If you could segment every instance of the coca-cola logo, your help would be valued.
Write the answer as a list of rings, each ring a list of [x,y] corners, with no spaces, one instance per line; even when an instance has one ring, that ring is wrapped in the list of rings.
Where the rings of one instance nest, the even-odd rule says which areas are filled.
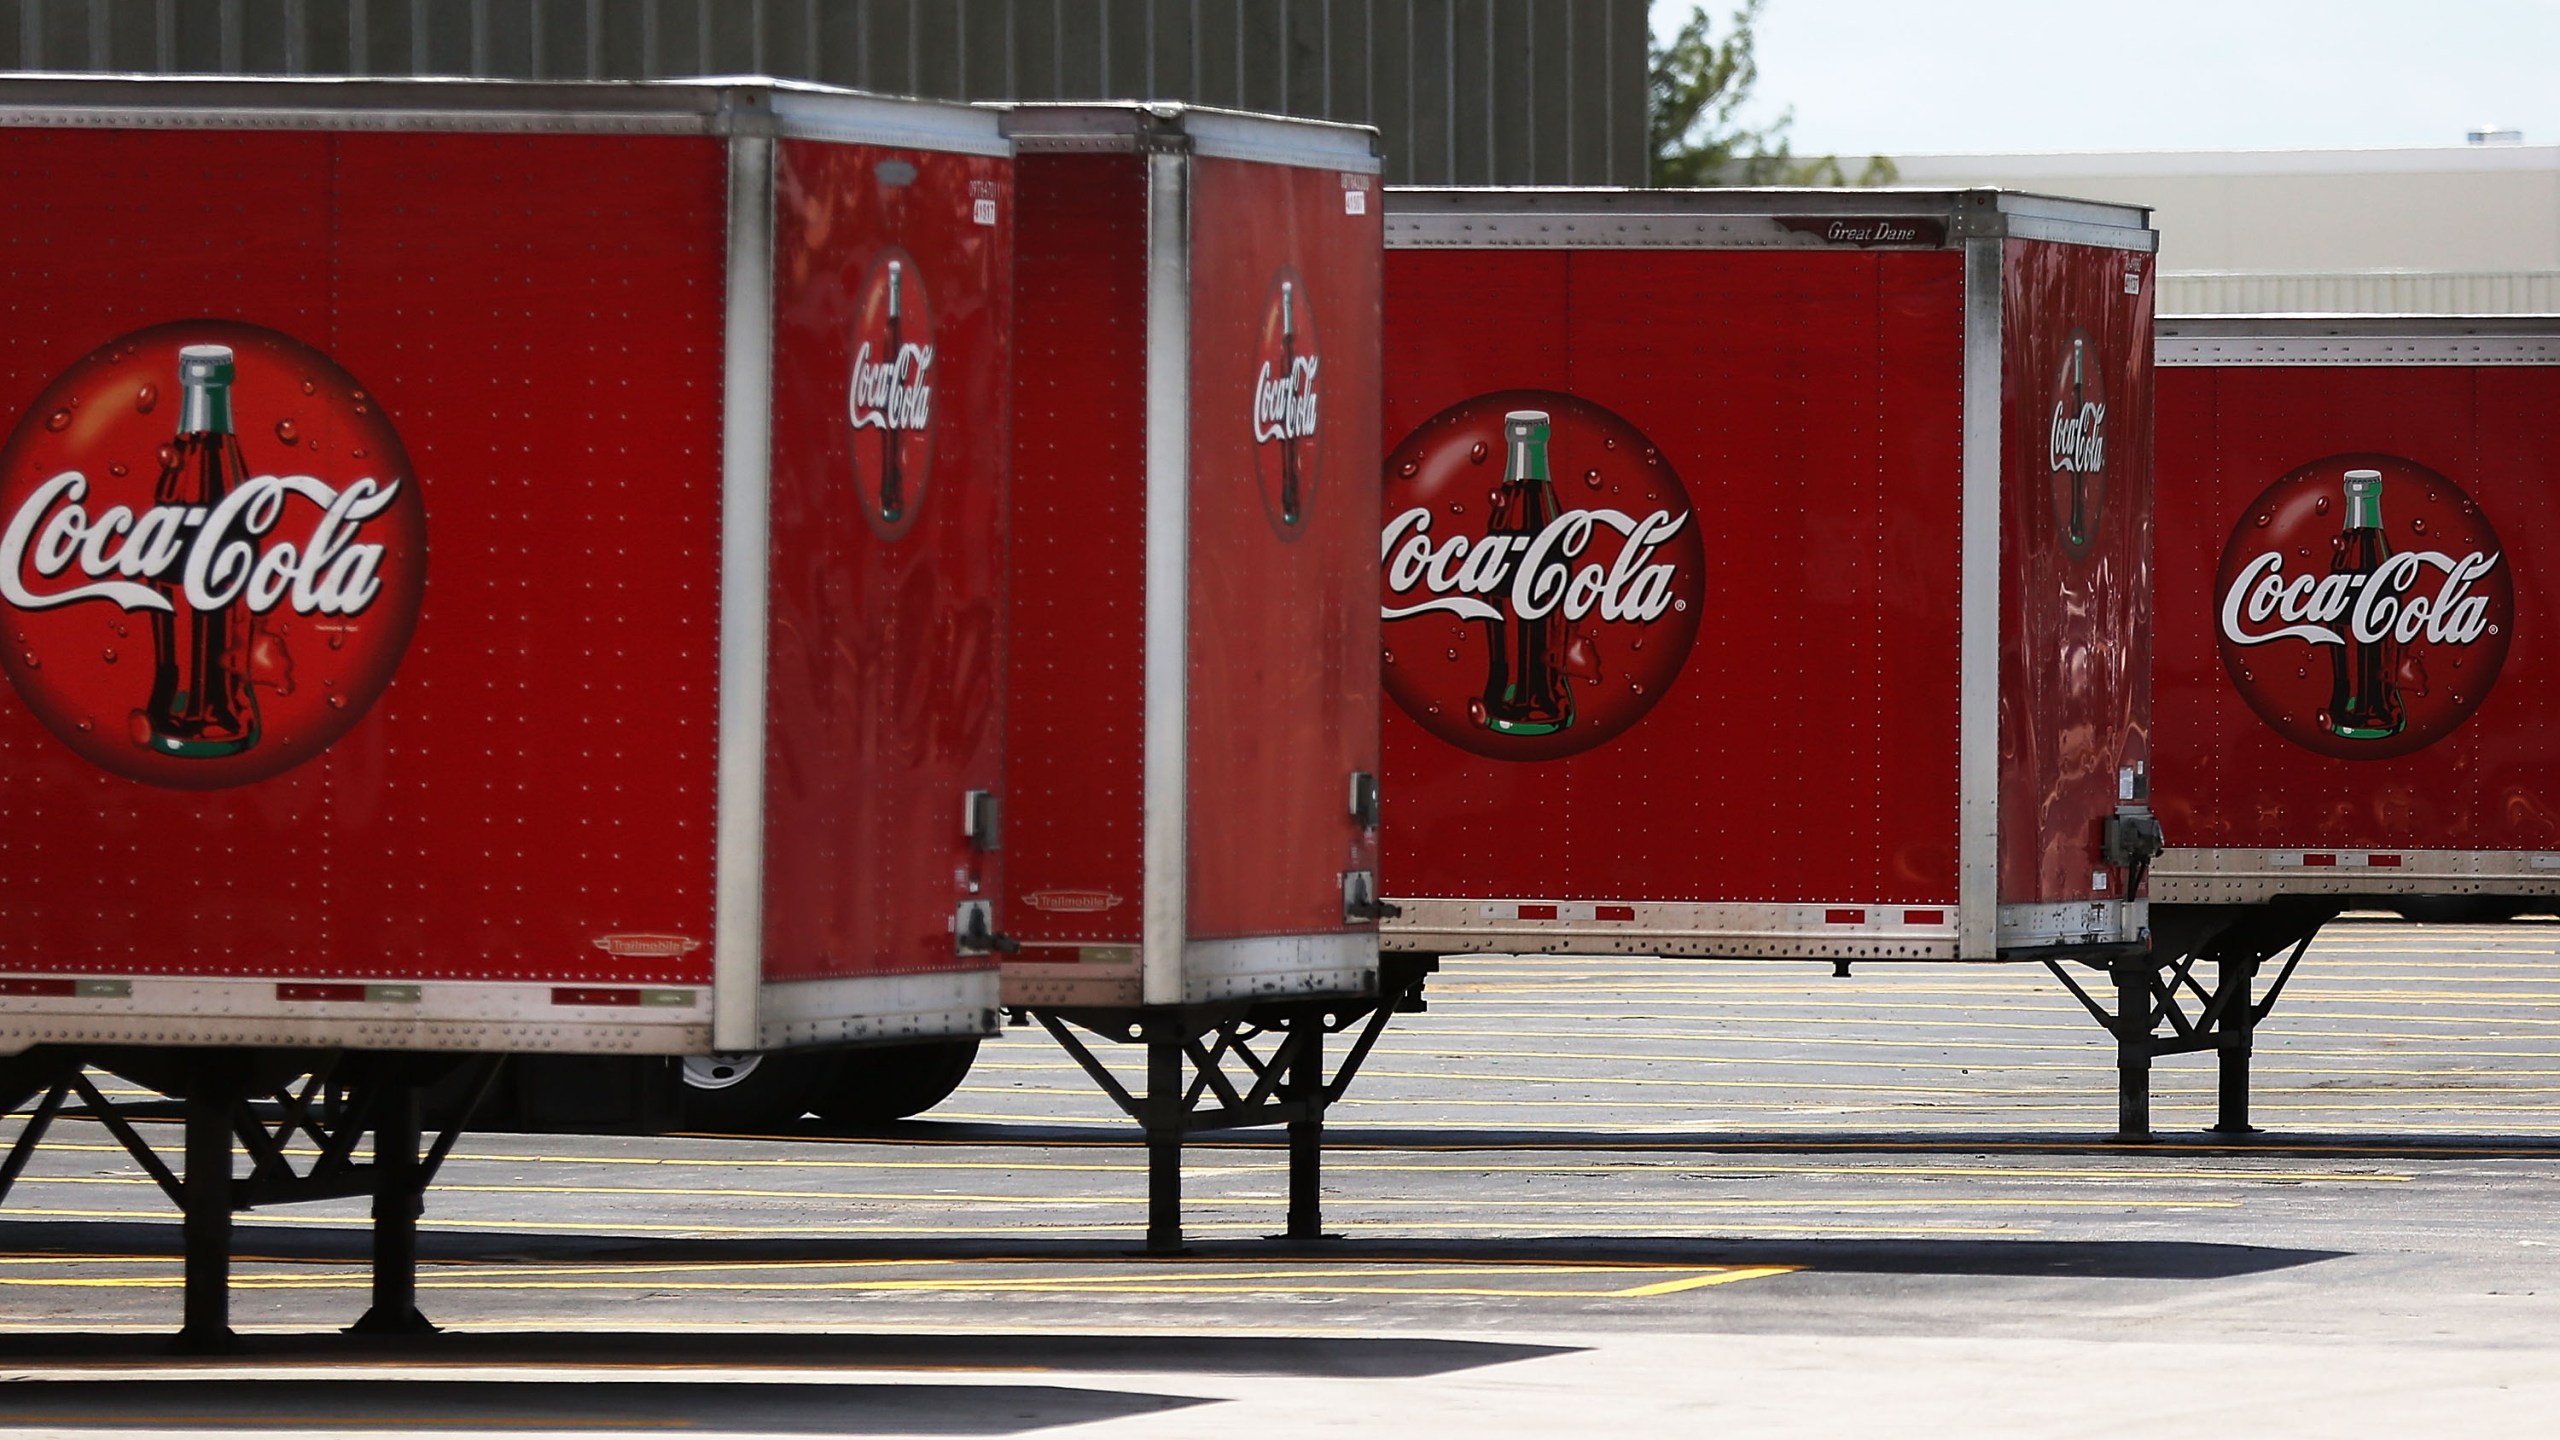
[[[109,342],[55,379],[18,422],[0,457],[0,663],[33,713],[64,742],[99,766],[137,781],[180,788],[218,788],[265,779],[313,758],[350,731],[390,681],[419,616],[426,556],[423,504],[406,452],[377,399],[327,356],[291,337],[246,323],[208,320],[159,325]]]
[[[1321,361],[1314,306],[1296,270],[1283,266],[1270,285],[1257,338],[1251,415],[1256,477],[1268,519],[1284,539],[1295,539],[1314,505],[1319,477],[1319,444]]]
[[[1405,714],[1446,742],[1491,758],[1523,761],[1561,758],[1604,744],[1632,727],[1676,682],[1696,637],[1703,609],[1704,550],[1699,519],[1669,459],[1625,418],[1575,395],[1516,389],[1480,396],[1443,410],[1404,439],[1387,459],[1382,537],[1384,686]]]
[[[2041,417],[2057,534],[2074,557],[2085,554],[2095,539],[2106,492],[2107,392],[2101,354],[2085,329],[2073,328],[2061,347],[2048,411]]]
[[[912,256],[892,246],[876,258],[855,296],[847,412],[851,433],[850,453],[856,488],[867,524],[883,539],[895,540],[911,529],[925,497],[931,470],[936,317],[926,283]]]
[[[2215,589],[2217,644],[2235,688],[2257,714],[2285,737],[2323,754],[2362,760],[2405,755],[2444,738],[2477,709],[2498,677],[2513,637],[2515,609],[2511,568],[2494,528],[2475,502],[2449,479],[2411,460],[2384,454],[2346,454],[2313,461],[2280,478],[2246,508],[2222,556]]]

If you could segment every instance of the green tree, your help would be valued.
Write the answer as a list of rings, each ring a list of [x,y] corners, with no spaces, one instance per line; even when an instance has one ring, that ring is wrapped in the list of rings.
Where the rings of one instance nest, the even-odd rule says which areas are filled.
[[[1757,80],[1753,30],[1765,0],[1744,0],[1725,23],[1724,38],[1717,40],[1709,13],[1699,4],[1669,44],[1650,47],[1648,114],[1652,184],[1664,187],[1736,185],[1881,185],[1898,178],[1890,159],[1871,155],[1853,179],[1837,156],[1796,158],[1790,149],[1791,107],[1771,123],[1753,129],[1740,120]]]

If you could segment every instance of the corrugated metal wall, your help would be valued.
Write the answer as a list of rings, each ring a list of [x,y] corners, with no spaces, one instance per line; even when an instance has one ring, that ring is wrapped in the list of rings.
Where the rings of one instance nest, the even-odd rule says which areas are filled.
[[[2342,313],[2465,314],[2560,313],[2560,271],[2457,272],[2391,271],[2280,273],[2163,271],[2159,278],[2158,305],[2161,314]]]
[[[875,90],[962,99],[1158,98],[1377,124],[1387,139],[1390,181],[1440,184],[1645,184],[1646,0],[0,0],[0,70],[602,78],[761,73]]]

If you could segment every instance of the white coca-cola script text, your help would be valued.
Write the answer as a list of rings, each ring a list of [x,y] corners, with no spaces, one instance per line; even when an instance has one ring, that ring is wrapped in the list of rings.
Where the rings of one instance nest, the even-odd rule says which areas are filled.
[[[2048,450],[2050,468],[2056,472],[2094,474],[2103,470],[2105,443],[2103,427],[2107,406],[2096,402],[2084,402],[2076,414],[2069,411],[2063,402],[2057,401],[2053,409]]]
[[[2222,599],[2220,621],[2223,635],[2234,645],[2258,645],[2292,637],[2315,645],[2344,644],[2348,634],[2367,645],[2389,639],[2405,644],[2422,637],[2429,643],[2469,644],[2489,629],[2488,598],[2469,593],[2470,587],[2495,567],[2501,556],[2477,551],[2459,558],[2437,551],[2412,551],[2391,555],[2369,574],[2284,574],[2284,555],[2271,551],[2257,556],[2239,573]],[[2434,593],[2413,593],[2428,571],[2436,572]]]
[[[1393,518],[1383,530],[1382,549],[1389,593],[1399,598],[1420,593],[1429,597],[1410,604],[1382,606],[1385,621],[1440,611],[1468,620],[1500,620],[1504,611],[1484,597],[1506,596],[1511,615],[1529,621],[1556,611],[1576,622],[1596,608],[1606,621],[1651,622],[1674,604],[1675,566],[1653,559],[1658,549],[1681,532],[1691,517],[1658,509],[1642,519],[1614,509],[1579,509],[1562,512],[1535,535],[1452,536],[1436,545],[1430,533],[1434,518],[1429,508],[1414,507]],[[1575,565],[1603,527],[1625,537],[1613,562]]]
[[[1314,435],[1317,423],[1318,396],[1316,385],[1319,366],[1318,356],[1296,357],[1286,372],[1275,376],[1272,364],[1263,362],[1255,385],[1253,414],[1255,442],[1297,439]]]
[[[118,504],[92,515],[85,507],[89,481],[81,471],[65,471],[37,487],[0,533],[0,599],[28,611],[99,599],[130,611],[172,611],[174,590],[196,611],[215,611],[243,601],[254,614],[288,604],[296,614],[349,616],[364,610],[378,594],[384,545],[358,542],[363,525],[391,507],[403,483],[358,479],[341,490],[311,476],[258,476],[244,482],[213,506],[154,505],[139,511]],[[299,497],[321,512],[303,541],[273,538],[292,499]],[[75,570],[85,581],[53,588]]]
[[[932,387],[927,373],[934,357],[934,346],[903,343],[893,357],[875,363],[871,344],[866,341],[858,347],[852,373],[849,407],[850,421],[855,428],[874,427],[895,430],[923,430],[929,426]]]

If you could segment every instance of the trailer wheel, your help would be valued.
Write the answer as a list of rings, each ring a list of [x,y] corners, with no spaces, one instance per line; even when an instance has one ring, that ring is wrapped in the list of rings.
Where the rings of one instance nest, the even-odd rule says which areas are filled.
[[[680,1111],[684,1128],[715,1130],[760,1130],[791,1124],[810,1111],[812,1098],[833,1088],[839,1055],[822,1052],[724,1053],[683,1057],[679,1069],[681,1082]]]
[[[966,1077],[978,1052],[979,1040],[963,1039],[874,1047],[844,1052],[835,1081],[820,1094],[815,1113],[834,1124],[849,1126],[877,1125],[912,1117],[946,1100]]]

